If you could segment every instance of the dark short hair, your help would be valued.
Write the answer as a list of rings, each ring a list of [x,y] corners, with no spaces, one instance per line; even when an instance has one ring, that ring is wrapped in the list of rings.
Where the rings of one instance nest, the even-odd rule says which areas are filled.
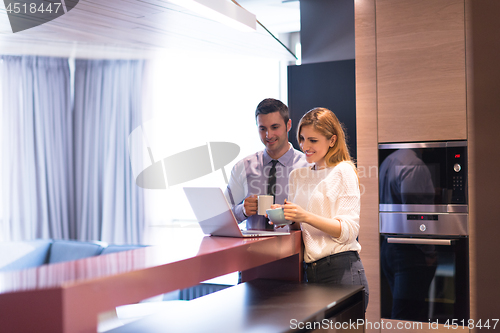
[[[267,98],[263,100],[258,104],[258,105],[255,112],[255,115],[256,119],[259,114],[267,114],[275,112],[279,112],[285,123],[286,124],[287,124],[289,119],[290,119],[288,107],[282,102],[278,100],[271,98]]]

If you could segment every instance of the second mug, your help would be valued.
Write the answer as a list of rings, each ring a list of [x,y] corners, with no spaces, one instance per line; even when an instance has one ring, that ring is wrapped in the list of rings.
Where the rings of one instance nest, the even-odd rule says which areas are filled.
[[[272,206],[274,203],[274,196],[270,195],[259,195],[258,198],[258,209],[257,214],[260,215],[264,215],[266,214],[266,210],[271,208],[271,204]]]

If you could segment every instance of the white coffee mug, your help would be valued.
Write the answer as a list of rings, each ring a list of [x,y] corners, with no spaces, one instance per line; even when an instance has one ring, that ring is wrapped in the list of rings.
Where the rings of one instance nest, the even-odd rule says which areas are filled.
[[[258,215],[264,215],[266,214],[266,210],[271,208],[271,205],[274,204],[274,196],[270,195],[259,195],[258,198]]]

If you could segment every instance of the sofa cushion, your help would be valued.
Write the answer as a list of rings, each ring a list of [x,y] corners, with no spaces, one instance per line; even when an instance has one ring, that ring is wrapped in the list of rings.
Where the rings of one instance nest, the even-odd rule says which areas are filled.
[[[143,247],[146,247],[143,245],[114,245],[112,244],[103,249],[102,253],[101,251],[101,255],[102,255],[119,252],[124,251],[126,251],[136,249]]]
[[[48,263],[56,263],[81,259],[93,256],[98,255],[102,252],[103,248],[101,245],[95,243],[70,240],[55,240],[52,245],[50,250],[50,254]]]
[[[50,238],[45,240],[22,241],[16,242],[0,242],[0,272],[26,269],[42,265],[47,263],[50,248],[52,241]]]

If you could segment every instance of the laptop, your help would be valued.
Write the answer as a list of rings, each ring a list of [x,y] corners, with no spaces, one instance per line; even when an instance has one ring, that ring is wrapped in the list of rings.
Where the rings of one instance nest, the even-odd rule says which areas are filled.
[[[239,237],[261,237],[268,236],[289,235],[289,232],[266,231],[256,230],[241,230],[228,202],[224,194],[220,188],[216,187],[183,187],[184,191],[196,217],[204,233],[214,236]]]

